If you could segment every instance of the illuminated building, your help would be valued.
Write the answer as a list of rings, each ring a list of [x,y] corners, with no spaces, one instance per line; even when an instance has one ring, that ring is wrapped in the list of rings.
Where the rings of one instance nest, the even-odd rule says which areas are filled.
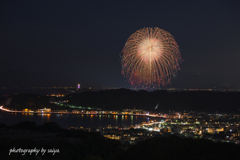
[[[29,112],[31,110],[27,109],[22,110],[25,112]]]
[[[51,112],[51,108],[45,108],[43,109],[38,109],[38,112]]]
[[[78,89],[80,89],[80,84],[78,84]]]

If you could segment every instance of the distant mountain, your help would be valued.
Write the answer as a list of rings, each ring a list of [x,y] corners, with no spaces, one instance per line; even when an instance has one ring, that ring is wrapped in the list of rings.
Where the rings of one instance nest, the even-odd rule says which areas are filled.
[[[4,108],[8,108],[12,110],[18,109],[16,110],[22,110],[27,108],[28,109],[34,110],[41,109],[46,107],[47,108],[51,108],[52,110],[59,109],[64,109],[64,107],[58,106],[49,102],[53,101],[51,96],[48,96],[36,94],[20,94],[16,95],[13,95],[8,97],[7,100],[5,97],[5,102],[1,104],[4,105]]]
[[[139,109],[143,109],[149,111],[165,111],[169,110],[182,111],[186,110],[189,111],[193,110],[196,111],[203,111],[212,112],[216,111],[221,112],[239,112],[240,106],[240,92],[225,92],[203,91],[194,91],[170,92],[163,90],[158,90],[151,92],[144,90],[137,91],[126,89],[117,89],[115,90],[103,90],[95,92],[88,91],[66,95],[62,100],[68,100],[68,104],[73,105],[79,106],[96,108],[100,108],[104,110],[113,110],[132,109],[134,108]],[[52,110],[61,109],[70,109],[69,107],[59,106],[49,102],[57,101],[59,98],[41,95],[35,94],[20,94],[7,97],[1,98],[1,104],[10,109],[16,109],[21,110],[27,108],[32,110],[36,110],[42,108],[51,108]],[[156,108],[157,103],[158,107]]]
[[[150,110],[154,110],[157,104],[159,104],[157,110],[174,110],[181,111],[185,110],[206,111],[217,111],[222,112],[226,111],[231,112],[236,112],[240,107],[240,102],[239,100],[240,96],[240,92],[228,92],[194,91],[170,92],[162,90],[158,90],[153,92],[149,92],[144,90],[137,91],[133,91],[128,89],[119,89],[115,90],[107,90],[95,92],[86,91],[81,93],[71,94],[63,98],[69,100],[69,104],[78,105],[85,107],[93,107],[111,110],[117,110],[129,108],[131,109],[135,108],[140,109]]]

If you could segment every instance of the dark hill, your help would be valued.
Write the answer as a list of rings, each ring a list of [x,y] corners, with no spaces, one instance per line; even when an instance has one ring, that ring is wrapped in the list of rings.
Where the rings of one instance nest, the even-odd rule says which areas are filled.
[[[161,137],[151,138],[147,140],[141,142],[136,145],[131,146],[130,148],[116,156],[115,160],[144,160],[149,159],[153,160],[157,159],[172,160],[176,160],[180,159],[187,160],[194,160],[192,159],[199,160],[226,160],[228,159],[235,160],[239,159],[240,154],[239,152],[240,146],[233,144],[219,143],[215,143],[207,140],[193,139],[183,139],[173,136],[168,137]]]
[[[4,104],[3,104],[5,109],[6,108],[13,110],[22,110],[27,108],[28,109],[35,110],[43,108],[51,108],[52,110],[61,109],[66,109],[70,107],[68,107],[66,108],[58,106],[50,102],[51,97],[49,96],[42,95],[36,94],[20,94],[18,95],[14,95],[10,96],[6,99],[5,100]],[[54,97],[54,99],[57,99],[57,97]]]
[[[173,92],[169,92],[160,90],[152,92],[142,90],[138,91],[134,91],[127,89],[119,89],[117,90],[107,90],[95,92],[85,92],[73,94],[66,96],[65,99],[68,99],[70,104],[76,105],[80,105],[86,107],[92,107],[113,110],[124,109],[128,108],[133,109],[134,107],[138,109],[153,110],[158,103],[159,105],[159,110],[175,110],[179,111],[188,110],[203,111],[236,112],[240,107],[240,102],[239,100],[240,96],[240,92],[211,92],[203,91],[199,92],[195,91]]]

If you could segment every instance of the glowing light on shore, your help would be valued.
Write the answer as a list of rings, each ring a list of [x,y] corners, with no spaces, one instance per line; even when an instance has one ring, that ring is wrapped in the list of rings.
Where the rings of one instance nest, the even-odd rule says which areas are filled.
[[[4,106],[0,106],[0,110],[6,111],[9,112],[14,112],[12,110],[9,110],[2,107]],[[15,112],[16,112],[18,111],[14,111]]]

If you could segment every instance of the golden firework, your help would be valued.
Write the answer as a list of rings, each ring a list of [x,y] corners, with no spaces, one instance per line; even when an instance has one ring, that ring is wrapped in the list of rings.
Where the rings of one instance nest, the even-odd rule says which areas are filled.
[[[163,86],[169,84],[171,77],[176,76],[177,70],[180,70],[179,63],[181,60],[181,55],[179,51],[179,47],[174,38],[170,33],[162,29],[156,27],[154,28],[145,28],[138,30],[129,37],[122,51],[121,56],[122,74],[128,79],[132,86],[139,87],[152,87]]]

